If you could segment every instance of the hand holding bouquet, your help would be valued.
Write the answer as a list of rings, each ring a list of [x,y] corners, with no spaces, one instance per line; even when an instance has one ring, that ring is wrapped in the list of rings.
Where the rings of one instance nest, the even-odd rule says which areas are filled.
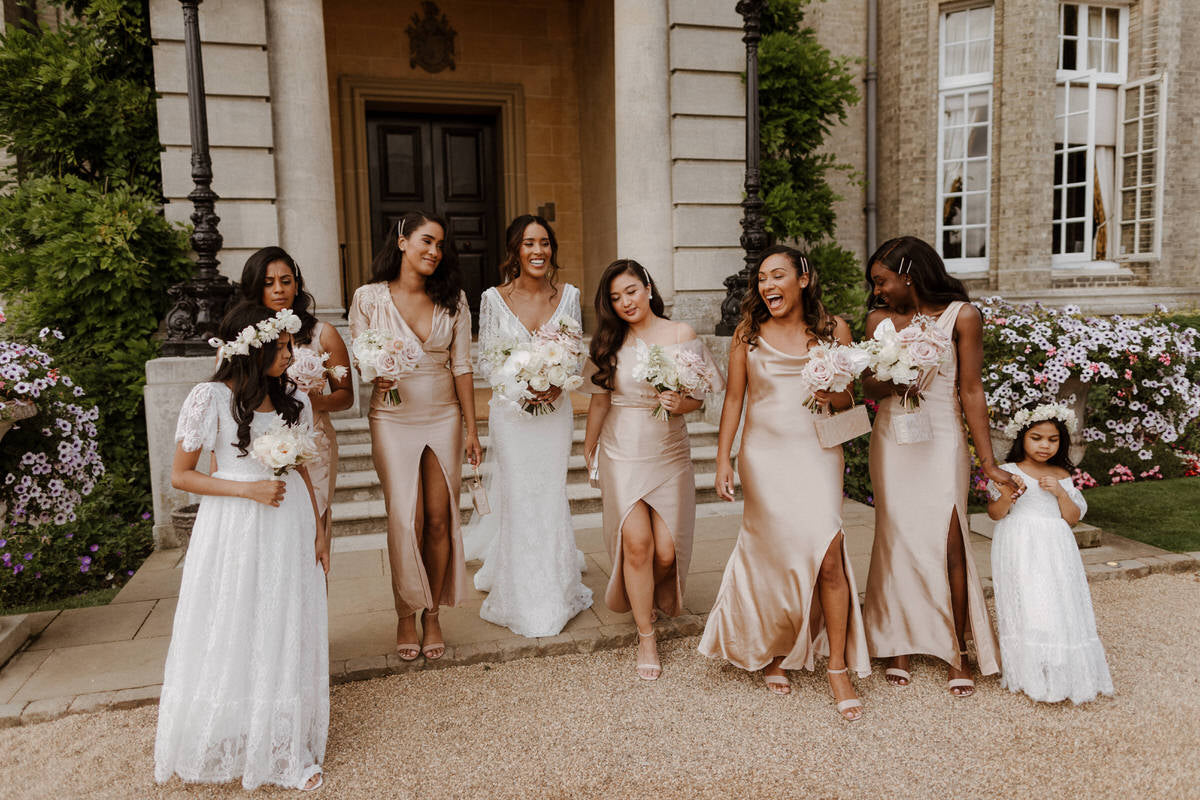
[[[289,470],[315,460],[319,454],[311,428],[300,426],[288,426],[281,420],[277,420],[270,429],[252,440],[250,450],[254,458],[273,471],[276,477],[284,476]]]
[[[704,394],[711,390],[713,379],[712,370],[701,355],[690,350],[679,349],[672,355],[668,355],[662,345],[648,345],[638,339],[636,347],[637,361],[633,369],[633,378],[649,383],[657,392],[674,391],[686,396]],[[667,420],[672,414],[660,404],[651,413],[658,420]]]
[[[539,396],[555,387],[563,391],[571,391],[582,385],[580,370],[584,353],[581,327],[572,318],[562,318],[550,322],[538,329],[528,343],[509,342],[492,346],[486,356],[489,362],[501,365],[491,372],[490,381],[493,390],[502,396],[521,404],[523,410],[535,416],[553,411],[553,404]]]
[[[879,381],[888,381],[905,388],[902,399],[905,406],[911,408],[919,405],[921,394],[919,388],[924,379],[944,363],[950,351],[951,340],[949,335],[937,325],[933,318],[918,314],[904,330],[897,331],[891,319],[885,319],[877,326],[871,339],[857,344],[869,357],[868,367]]]
[[[822,406],[815,393],[819,391],[834,393],[844,392],[863,371],[871,360],[869,354],[861,348],[837,343],[815,345],[809,349],[809,360],[802,371],[802,375],[810,393],[803,404],[814,413],[820,412]]]
[[[306,392],[319,391],[323,389],[328,376],[338,380],[346,376],[347,370],[345,366],[339,365],[332,367],[326,366],[330,353],[318,353],[310,347],[299,346],[294,349],[294,358],[287,370],[287,374],[300,389]]]
[[[365,380],[372,381],[378,379],[394,381],[406,373],[414,370],[423,356],[423,347],[414,337],[404,335],[390,336],[376,329],[367,329],[354,339],[351,349],[359,370]],[[393,405],[399,405],[401,400],[398,389],[394,385],[384,393],[386,402]]]

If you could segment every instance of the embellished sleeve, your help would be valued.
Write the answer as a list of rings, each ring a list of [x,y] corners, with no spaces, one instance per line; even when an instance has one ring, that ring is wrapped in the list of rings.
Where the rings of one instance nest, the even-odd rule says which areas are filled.
[[[178,419],[175,440],[180,443],[185,452],[194,452],[198,450],[212,450],[215,444],[218,424],[218,405],[220,401],[213,383],[200,383],[190,391],[181,408]]]
[[[480,308],[478,343],[479,353],[477,373],[486,381],[496,366],[491,361],[488,355],[499,339],[498,324],[498,318],[493,303],[493,293],[490,289],[481,295]]]
[[[374,303],[370,295],[373,290],[373,284],[365,284],[355,291],[348,314],[349,326],[352,339],[358,337],[365,330],[371,326],[371,320],[374,310]]]
[[[1088,506],[1082,494],[1075,486],[1071,478],[1060,479],[1059,483],[1066,491],[1068,496],[1072,501],[1080,510],[1081,521],[1087,512]]]
[[[577,287],[567,283],[565,291],[569,292],[569,296],[566,299],[566,313],[579,327],[582,333],[582,320],[580,304],[580,293]],[[573,372],[577,373],[585,369],[585,361],[587,357],[585,352]],[[585,385],[588,381],[585,376]]]
[[[453,321],[453,334],[450,347],[451,369],[452,375],[457,376],[468,374],[473,371],[470,355],[471,341],[471,312],[464,292],[460,292],[457,309]]]

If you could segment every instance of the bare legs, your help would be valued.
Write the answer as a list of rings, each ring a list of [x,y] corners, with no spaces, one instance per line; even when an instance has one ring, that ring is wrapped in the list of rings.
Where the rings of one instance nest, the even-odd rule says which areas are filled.
[[[421,651],[428,659],[438,659],[444,654],[445,644],[437,614],[445,583],[452,549],[450,540],[451,522],[450,495],[443,472],[437,457],[428,446],[422,453],[420,463],[420,484],[418,490],[416,524],[417,547],[421,553],[434,607],[425,611],[422,620],[423,635]],[[398,619],[397,642],[417,642],[415,613]],[[411,650],[401,649],[400,656],[409,660],[417,656],[416,648]]]
[[[639,633],[637,658],[639,676],[647,680],[656,679],[661,671],[652,625],[655,601],[655,588],[658,581],[669,573],[675,562],[674,540],[664,520],[643,501],[639,501],[625,518],[621,531],[623,580],[636,626]]]
[[[829,546],[820,566],[817,585],[830,649],[828,668],[828,677],[835,700],[839,703],[858,698],[848,674],[846,660],[846,646],[850,614],[850,602],[857,602],[857,598],[852,598],[845,572],[843,556],[843,533],[839,531]],[[848,720],[856,720],[862,715],[861,706],[838,711]]]

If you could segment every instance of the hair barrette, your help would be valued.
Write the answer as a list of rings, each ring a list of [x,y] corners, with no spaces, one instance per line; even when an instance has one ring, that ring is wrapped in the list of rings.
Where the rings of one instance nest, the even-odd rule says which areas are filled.
[[[805,256],[801,255],[799,259],[801,267],[801,274],[806,274],[810,272],[809,264]]]
[[[912,259],[901,258],[900,264],[897,270],[897,274],[901,275],[910,274],[912,265]]]

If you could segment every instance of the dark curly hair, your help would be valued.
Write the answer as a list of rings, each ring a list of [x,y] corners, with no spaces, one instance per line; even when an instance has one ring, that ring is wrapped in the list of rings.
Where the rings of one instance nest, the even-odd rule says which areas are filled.
[[[833,341],[836,327],[836,319],[826,308],[821,300],[821,292],[817,273],[805,255],[796,249],[785,245],[777,244],[763,251],[754,270],[751,274],[742,302],[742,316],[734,335],[751,347],[756,346],[761,326],[771,315],[757,287],[757,272],[769,257],[783,254],[799,277],[807,271],[809,278],[808,286],[801,289],[801,307],[802,319],[816,341]]]
[[[594,302],[598,325],[590,343],[589,356],[598,369],[591,379],[597,387],[610,391],[614,388],[613,380],[617,366],[617,353],[624,343],[630,325],[613,309],[610,295],[612,281],[621,274],[629,274],[651,290],[650,311],[658,317],[666,318],[664,302],[648,271],[639,263],[631,259],[619,259],[609,265],[600,278]]]
[[[907,264],[905,274],[911,277],[913,289],[919,298],[933,305],[946,305],[955,300],[970,302],[968,292],[961,281],[949,274],[942,259],[931,245],[915,236],[900,236],[882,243],[866,262],[865,276],[868,289],[867,306],[869,311],[877,307],[883,302],[870,291],[872,287],[871,268],[877,263],[894,272],[899,272],[902,261]]]
[[[1024,446],[1024,435],[1035,425],[1045,422],[1050,422],[1054,424],[1059,434],[1059,446],[1057,451],[1046,463],[1070,471],[1076,467],[1069,457],[1071,442],[1070,433],[1065,423],[1057,418],[1046,420],[1041,420],[1027,424],[1018,432],[1005,460],[1009,463],[1017,463],[1026,459],[1027,455]],[[1026,403],[1022,408],[1031,411],[1038,407],[1039,402]]]
[[[444,237],[442,258],[433,274],[425,278],[425,291],[435,304],[442,307],[452,316],[457,312],[459,299],[462,289],[462,278],[458,263],[458,257],[450,235],[450,228],[443,218],[425,211],[410,211],[403,214],[391,228],[378,254],[373,260],[370,282],[388,282],[396,279],[400,273],[403,255],[398,246],[398,241],[402,236],[407,237],[429,221],[442,227]]]
[[[265,343],[261,348],[251,348],[248,355],[236,355],[220,363],[209,381],[227,383],[231,386],[231,413],[237,425],[237,440],[233,443],[239,450],[242,457],[247,455],[250,442],[250,424],[256,410],[268,395],[274,407],[289,426],[297,424],[304,404],[295,396],[296,386],[286,372],[278,377],[270,377],[266,371],[275,360],[278,344],[277,340]],[[276,313],[258,303],[242,301],[235,305],[221,321],[218,336],[225,341],[233,341],[244,328],[274,317]]]
[[[537,215],[524,214],[515,218],[508,227],[505,234],[506,254],[504,261],[499,266],[501,284],[507,284],[520,275],[520,250],[526,228],[533,223],[545,228],[550,244],[550,267],[547,277],[554,291],[552,297],[558,293],[555,281],[559,268],[557,261],[558,247],[557,237],[553,229],[545,218]]]
[[[257,250],[246,260],[238,287],[239,295],[242,301],[261,305],[268,267],[272,262],[281,261],[290,269],[296,284],[296,294],[291,309],[301,320],[303,326],[293,339],[299,344],[309,344],[312,339],[313,330],[318,320],[309,310],[315,307],[315,300],[305,289],[300,269],[294,259],[283,249],[277,246],[269,246]]]

